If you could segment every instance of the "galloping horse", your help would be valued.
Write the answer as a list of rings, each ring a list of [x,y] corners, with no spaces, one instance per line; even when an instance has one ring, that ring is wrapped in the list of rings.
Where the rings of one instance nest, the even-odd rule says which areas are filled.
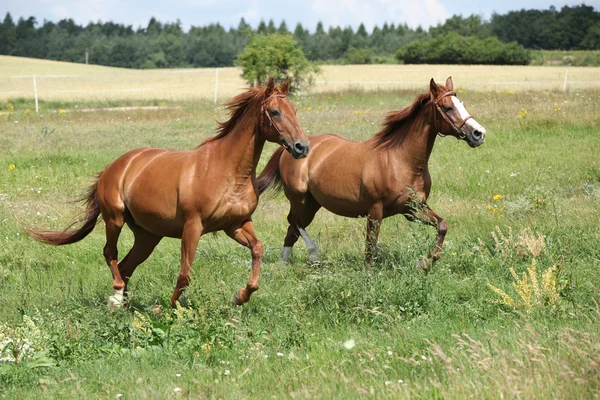
[[[289,225],[281,257],[281,261],[287,261],[294,245],[300,236],[304,239],[310,259],[317,259],[318,251],[316,245],[305,230],[312,221],[317,211],[323,207],[336,214],[348,217],[367,216],[366,261],[372,262],[382,219],[400,213],[410,220],[419,220],[437,228],[438,236],[436,245],[419,264],[420,269],[428,271],[433,262],[439,259],[443,242],[447,231],[447,223],[428,206],[426,201],[430,193],[431,183],[428,163],[437,135],[451,135],[466,142],[472,147],[480,146],[485,140],[486,130],[468,114],[463,103],[456,96],[450,76],[443,87],[431,80],[429,92],[417,97],[411,105],[399,111],[388,113],[381,131],[365,142],[355,142],[336,135],[328,134],[310,136],[311,154],[304,160],[294,161],[279,149],[274,153],[258,179],[260,194],[272,186],[283,190],[290,203],[288,218]]]
[[[122,304],[129,280],[136,267],[147,259],[163,237],[182,238],[181,265],[175,289],[170,301],[172,308],[188,283],[199,239],[204,234],[221,230],[237,242],[249,248],[252,254],[252,271],[246,287],[239,290],[234,297],[234,303],[240,305],[249,301],[251,294],[258,289],[259,273],[264,249],[255,234],[251,217],[257,205],[258,195],[256,169],[265,141],[280,143],[295,158],[307,157],[310,144],[295,116],[295,109],[286,97],[289,86],[288,82],[276,87],[271,79],[265,88],[254,88],[234,98],[226,105],[231,113],[230,120],[221,124],[217,135],[205,141],[196,148],[188,151],[171,151],[160,149],[146,148],[130,151],[108,165],[99,175],[87,194],[87,206],[81,229],[58,231],[28,230],[31,237],[45,243],[55,245],[71,244],[83,239],[93,230],[101,213],[106,225],[106,242],[104,256],[113,276],[114,295],[109,298],[114,307]],[[118,264],[117,243],[122,227],[126,223],[134,233],[135,242],[128,254]]]

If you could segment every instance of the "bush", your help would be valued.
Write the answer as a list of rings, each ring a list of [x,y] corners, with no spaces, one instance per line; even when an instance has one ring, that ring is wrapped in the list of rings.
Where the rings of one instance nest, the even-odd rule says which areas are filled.
[[[351,47],[347,52],[344,62],[346,64],[372,64],[372,50],[365,48],[357,48]]]
[[[319,71],[319,67],[310,63],[291,35],[272,34],[254,36],[242,53],[238,56],[237,63],[241,66],[243,71],[242,76],[250,86],[263,86],[271,76],[279,83],[289,78],[291,84],[291,90],[293,91],[310,86],[313,82],[315,73]]]
[[[462,36],[456,33],[452,33],[431,38],[418,40],[400,48],[395,55],[398,60],[407,64],[483,64],[510,65],[525,65],[531,62],[531,54],[524,47],[515,42],[507,43],[502,43],[495,37],[480,39],[473,36]]]

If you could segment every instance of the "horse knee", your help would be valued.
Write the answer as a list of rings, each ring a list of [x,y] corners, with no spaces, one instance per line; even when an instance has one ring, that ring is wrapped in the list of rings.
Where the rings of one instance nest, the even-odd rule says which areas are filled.
[[[252,257],[255,258],[262,258],[264,254],[264,250],[263,246],[261,242],[257,240],[257,241],[253,247],[252,248]]]
[[[448,230],[448,226],[445,220],[441,219],[440,218],[438,225],[438,231],[440,236],[445,236]]]

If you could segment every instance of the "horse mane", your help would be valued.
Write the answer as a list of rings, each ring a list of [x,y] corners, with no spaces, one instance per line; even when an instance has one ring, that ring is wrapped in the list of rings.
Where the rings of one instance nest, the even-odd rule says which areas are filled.
[[[430,100],[430,93],[426,93],[416,97],[412,104],[400,110],[389,112],[386,116],[383,123],[383,128],[374,137],[376,146],[382,145],[386,147],[392,147],[399,146],[403,143],[407,136],[409,131],[401,133],[398,132],[399,128],[409,119],[417,115]]]
[[[224,122],[218,121],[217,135],[207,139],[198,146],[199,147],[211,142],[224,138],[232,132],[235,126],[247,119],[249,114],[245,112],[253,106],[259,105],[265,96],[266,88],[261,87],[247,89],[249,90],[236,96],[225,104],[225,108],[230,112],[230,118]]]

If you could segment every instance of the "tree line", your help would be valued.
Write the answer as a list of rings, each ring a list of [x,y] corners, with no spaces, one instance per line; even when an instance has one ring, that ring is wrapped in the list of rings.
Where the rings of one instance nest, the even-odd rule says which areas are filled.
[[[242,18],[238,26],[227,29],[218,24],[190,28],[186,33],[180,22],[162,23],[152,17],[147,26],[135,29],[131,26],[110,22],[92,22],[84,26],[76,24],[71,18],[57,22],[45,21],[39,25],[34,17],[20,18],[16,23],[8,12],[0,26],[0,54],[84,63],[86,50],[91,64],[133,68],[207,67],[233,66],[240,54],[254,35],[275,33],[292,35],[310,61],[360,63],[389,61],[394,54],[403,62],[419,62],[417,55],[443,48],[424,62],[436,62],[440,59],[450,63],[445,54],[463,50],[466,45],[477,63],[526,63],[530,60],[525,49],[600,49],[600,13],[590,6],[580,5],[560,9],[512,11],[502,15],[494,14],[488,22],[476,14],[466,17],[456,15],[427,31],[419,27],[413,29],[404,24],[385,23],[368,32],[362,23],[355,31],[352,27],[329,27],[327,31],[319,21],[313,33],[299,23],[291,31],[283,20],[278,26],[271,20],[267,22],[262,21],[255,29]],[[479,57],[477,54],[489,48],[495,49]],[[458,62],[467,62],[468,57],[456,57]]]

